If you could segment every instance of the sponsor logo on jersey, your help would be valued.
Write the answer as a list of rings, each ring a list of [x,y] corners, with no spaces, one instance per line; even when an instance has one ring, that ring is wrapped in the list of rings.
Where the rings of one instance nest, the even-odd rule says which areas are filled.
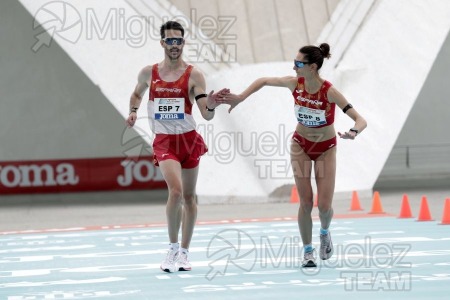
[[[177,93],[179,94],[182,90],[178,88],[167,88],[159,87],[154,90],[157,92],[164,92]]]
[[[324,103],[322,101],[316,100],[307,99],[300,96],[299,97],[298,95],[297,100],[300,100],[302,102],[308,102],[306,103],[313,105],[320,106]]]

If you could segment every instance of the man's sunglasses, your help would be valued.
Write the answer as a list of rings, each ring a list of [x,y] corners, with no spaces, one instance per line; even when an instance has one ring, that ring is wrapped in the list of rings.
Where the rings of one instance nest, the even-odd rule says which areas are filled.
[[[294,63],[297,68],[303,68],[305,65],[310,64],[312,63],[308,62],[301,62],[303,61],[294,60]]]
[[[162,40],[168,45],[180,45],[184,43],[184,38],[166,38]]]

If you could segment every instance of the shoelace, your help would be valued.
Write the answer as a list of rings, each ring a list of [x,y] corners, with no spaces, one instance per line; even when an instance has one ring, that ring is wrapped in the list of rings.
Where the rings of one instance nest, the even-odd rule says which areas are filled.
[[[308,252],[304,254],[304,259],[307,260],[314,260],[314,258],[313,251],[309,252]]]
[[[187,256],[188,255],[184,253],[180,253],[179,257],[179,261],[183,262],[187,262],[188,261]]]
[[[173,253],[171,252],[173,251],[169,251],[167,255],[167,260],[168,258],[169,263],[173,263],[176,259],[176,258],[178,255],[178,253],[177,252]]]
[[[323,242],[321,245],[321,248],[327,248],[330,242],[329,236],[328,234],[322,237],[321,235],[321,238]]]

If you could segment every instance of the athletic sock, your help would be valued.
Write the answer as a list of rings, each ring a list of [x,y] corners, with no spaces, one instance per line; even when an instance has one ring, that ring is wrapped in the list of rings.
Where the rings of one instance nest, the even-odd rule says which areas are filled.
[[[311,252],[313,251],[313,247],[312,244],[306,244],[308,245],[304,245],[304,252],[307,253]]]
[[[174,251],[178,251],[180,247],[179,244],[180,243],[170,243],[169,246],[169,250]]]
[[[329,231],[330,230],[326,229],[320,228],[320,234],[323,235],[327,235]]]
[[[182,248],[182,246],[179,250],[180,254],[181,253],[187,254],[189,252],[187,248]]]

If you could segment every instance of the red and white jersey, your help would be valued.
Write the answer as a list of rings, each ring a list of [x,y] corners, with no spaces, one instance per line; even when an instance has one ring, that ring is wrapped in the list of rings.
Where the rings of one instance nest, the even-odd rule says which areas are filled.
[[[181,76],[176,81],[170,82],[166,82],[160,78],[158,70],[158,63],[152,66],[152,79],[149,84],[150,88],[148,107],[148,113],[151,130],[156,134],[182,134],[196,129],[196,124],[192,114],[192,104],[189,98],[189,79],[193,66],[189,65]]]
[[[304,77],[299,77],[296,89],[292,93],[295,101],[294,110],[298,122],[304,126],[314,128],[318,128],[328,126],[334,123],[335,109],[335,103],[329,103],[327,95],[328,91],[332,84],[327,81],[324,82],[318,92],[314,94],[309,94],[305,88]]]

